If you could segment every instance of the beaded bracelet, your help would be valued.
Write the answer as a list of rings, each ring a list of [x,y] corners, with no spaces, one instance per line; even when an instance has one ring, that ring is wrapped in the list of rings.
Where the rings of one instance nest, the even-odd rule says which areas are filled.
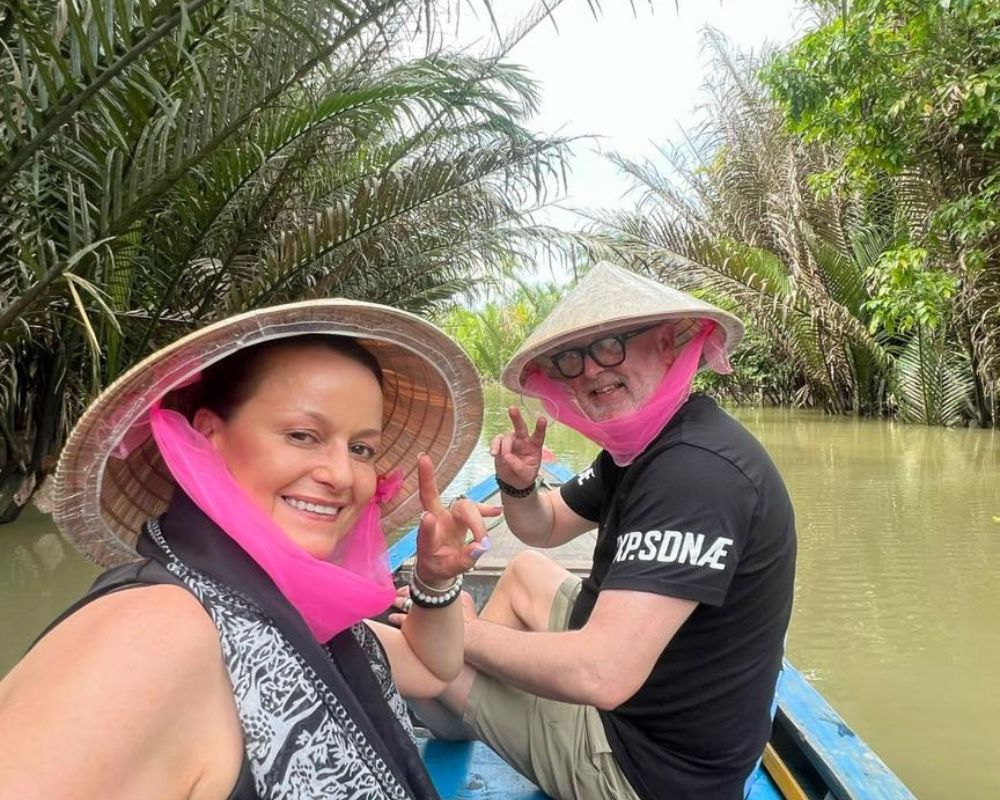
[[[450,586],[445,589],[436,589],[429,586],[418,578],[415,567],[411,574],[409,584],[410,598],[417,607],[433,609],[446,607],[457,600],[460,594],[464,578],[461,574],[456,577]]]
[[[533,481],[529,486],[522,488],[518,488],[506,482],[496,475],[495,479],[501,492],[515,498],[523,498],[528,496],[536,490],[538,483],[537,479]]]

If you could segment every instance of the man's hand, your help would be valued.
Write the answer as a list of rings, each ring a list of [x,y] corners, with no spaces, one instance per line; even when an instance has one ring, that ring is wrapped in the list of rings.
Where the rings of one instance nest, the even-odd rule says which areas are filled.
[[[513,432],[504,434],[498,434],[491,443],[490,452],[494,459],[496,473],[503,481],[517,488],[529,487],[537,477],[541,466],[547,419],[543,416],[539,416],[535,424],[534,431],[529,435],[527,425],[518,408],[511,405],[508,410],[513,427]]]
[[[465,623],[467,624],[478,619],[478,613],[476,610],[474,601],[470,593],[462,591],[460,595]]]
[[[502,514],[502,508],[465,499],[456,500],[447,508],[442,503],[434,475],[432,462],[427,455],[421,455],[418,462],[419,495],[425,511],[418,530],[416,568],[419,579],[430,586],[443,586],[451,583],[455,577],[473,567],[477,559],[490,549],[484,517],[494,517]],[[466,541],[471,530],[472,541]]]

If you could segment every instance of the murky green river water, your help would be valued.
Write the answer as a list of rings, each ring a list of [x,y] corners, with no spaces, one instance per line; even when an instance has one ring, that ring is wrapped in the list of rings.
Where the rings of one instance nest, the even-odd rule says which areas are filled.
[[[796,505],[800,545],[795,607],[789,641],[789,657],[920,798],[987,800],[1000,797],[1000,561],[1000,505],[1000,434],[975,430],[947,430],[832,417],[801,411],[736,409],[732,411],[765,443],[784,475]],[[86,587],[98,571],[63,543],[48,517],[29,509],[17,523],[0,529],[0,674],[7,671],[38,631]],[[547,443],[568,465],[579,469],[591,460],[596,449],[572,432],[555,425]],[[505,394],[491,391],[483,442],[506,425]],[[465,485],[492,472],[490,459],[481,449],[452,486]]]

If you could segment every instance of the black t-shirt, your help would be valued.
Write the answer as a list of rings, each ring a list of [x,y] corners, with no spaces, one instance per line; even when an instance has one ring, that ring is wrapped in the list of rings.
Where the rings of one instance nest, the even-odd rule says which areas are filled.
[[[627,702],[601,716],[616,758],[639,796],[646,799],[736,800],[742,798],[744,783],[769,738],[772,700],[783,653],[783,641],[791,613],[796,545],[793,510],[781,477],[760,443],[708,397],[695,395],[679,411],[660,435],[631,466],[619,468],[604,451],[589,468],[561,488],[562,497],[574,512],[600,524],[593,566],[572,613],[571,629],[585,625],[601,589],[638,590],[697,601],[699,605],[666,647],[645,684]]]

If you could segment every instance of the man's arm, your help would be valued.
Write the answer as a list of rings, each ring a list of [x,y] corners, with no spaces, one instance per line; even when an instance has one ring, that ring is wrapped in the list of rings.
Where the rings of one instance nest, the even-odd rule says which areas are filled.
[[[586,625],[580,631],[527,633],[506,630],[477,621],[467,624],[466,661],[485,672],[534,693],[561,700],[591,704],[601,708],[613,708],[631,696],[648,677],[658,657],[700,601],[711,605],[723,602],[739,560],[758,501],[754,486],[733,464],[708,450],[680,445],[663,454],[634,483],[614,532],[604,531],[601,536],[613,536],[621,546],[602,582],[596,603]],[[671,543],[676,543],[680,533],[701,544],[703,557],[678,563],[671,555]],[[594,479],[580,475],[580,489]],[[623,542],[618,536],[626,531],[629,538]]]
[[[597,524],[577,514],[569,508],[558,490],[536,490],[526,497],[517,498],[501,493],[505,519],[508,528],[524,543],[534,547],[551,548],[564,544],[579,535],[595,528]]]
[[[647,679],[664,648],[697,606],[696,602],[647,592],[618,590],[601,591],[588,623],[581,630],[560,632],[523,632],[480,620],[470,620],[466,632],[466,661],[478,669],[525,691],[559,701],[591,705],[601,709],[614,709],[633,695]]]
[[[563,500],[559,492],[536,490],[524,497],[515,497],[504,492],[500,494],[507,526],[519,539],[530,546],[548,548],[558,546],[595,527],[596,523],[573,512]],[[511,432],[495,436],[490,448],[498,478],[518,489],[531,486],[537,479],[541,465],[547,420],[542,416],[537,418],[533,432],[529,433],[526,423],[518,408],[511,406],[508,411],[512,424]]]

